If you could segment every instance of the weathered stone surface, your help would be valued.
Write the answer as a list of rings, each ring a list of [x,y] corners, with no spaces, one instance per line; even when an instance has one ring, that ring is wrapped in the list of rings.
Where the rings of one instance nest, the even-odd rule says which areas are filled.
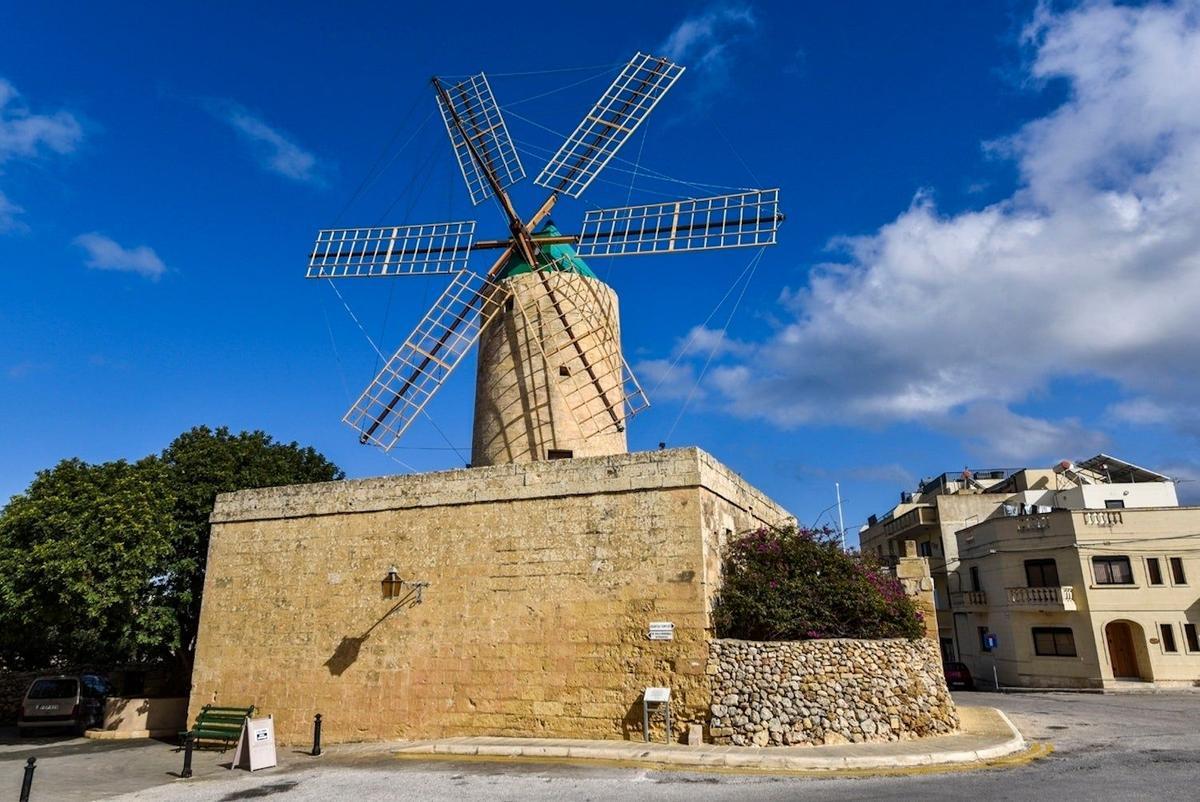
[[[714,702],[707,675],[710,610],[719,579],[721,549],[731,533],[782,521],[788,514],[702,450],[677,449],[254,490],[219,496],[212,518],[213,525],[188,720],[206,703],[254,705],[273,718],[281,744],[308,742],[314,713],[323,714],[323,738],[335,741],[489,735],[641,739],[641,690],[649,685],[672,687],[673,741],[685,741],[691,724],[707,723]],[[403,579],[428,581],[419,605],[382,598],[380,582],[393,565]],[[651,620],[675,623],[674,641],[649,641],[646,628]]]
[[[717,639],[710,644],[709,665],[718,669],[707,673],[712,698],[725,701],[723,716],[713,718],[710,733],[715,743],[756,746],[838,744],[902,740],[954,732],[958,725],[957,713],[945,683],[937,645],[929,640],[844,640],[789,642],[755,642]]]

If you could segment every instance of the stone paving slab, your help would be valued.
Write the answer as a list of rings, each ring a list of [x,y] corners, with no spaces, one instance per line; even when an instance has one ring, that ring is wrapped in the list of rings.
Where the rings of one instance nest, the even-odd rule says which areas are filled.
[[[416,755],[499,756],[529,758],[563,758],[668,765],[775,771],[809,771],[888,768],[969,763],[996,759],[1025,749],[1025,740],[1003,712],[990,707],[959,707],[961,725],[959,733],[924,739],[891,742],[807,747],[781,747],[691,746],[661,743],[486,737],[469,737],[403,742],[390,748],[394,755]]]

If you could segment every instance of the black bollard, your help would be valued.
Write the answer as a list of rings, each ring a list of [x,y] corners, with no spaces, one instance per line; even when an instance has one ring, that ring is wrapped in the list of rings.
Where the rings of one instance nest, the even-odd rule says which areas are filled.
[[[34,771],[36,767],[36,757],[29,757],[24,769],[24,775],[19,798],[20,802],[29,802]]]
[[[192,733],[188,732],[185,737],[183,766],[180,777],[185,779],[193,777],[192,764],[193,749],[194,739]]]
[[[322,715],[319,713],[315,715],[314,722],[313,746],[311,756],[319,756],[322,754],[321,739]]]

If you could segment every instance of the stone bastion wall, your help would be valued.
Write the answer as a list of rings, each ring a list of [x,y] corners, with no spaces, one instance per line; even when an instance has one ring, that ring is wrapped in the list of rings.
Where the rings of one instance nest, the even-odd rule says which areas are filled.
[[[874,640],[833,639],[790,642],[758,642],[727,639],[712,641],[707,669],[711,695],[710,735],[715,743],[752,746],[809,745],[893,741],[944,734],[957,730],[958,716],[946,685],[936,643],[926,638],[913,641],[900,639]]]

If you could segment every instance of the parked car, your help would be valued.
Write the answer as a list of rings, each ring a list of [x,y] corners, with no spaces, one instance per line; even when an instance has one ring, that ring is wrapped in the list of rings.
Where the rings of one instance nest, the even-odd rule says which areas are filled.
[[[974,690],[974,682],[969,670],[966,665],[960,662],[946,662],[944,665],[944,674],[947,685],[951,689]]]
[[[69,729],[79,734],[89,728],[102,726],[103,722],[105,701],[110,692],[109,683],[102,677],[96,674],[41,676],[33,681],[24,695],[18,716],[18,731],[22,736],[59,729]]]

